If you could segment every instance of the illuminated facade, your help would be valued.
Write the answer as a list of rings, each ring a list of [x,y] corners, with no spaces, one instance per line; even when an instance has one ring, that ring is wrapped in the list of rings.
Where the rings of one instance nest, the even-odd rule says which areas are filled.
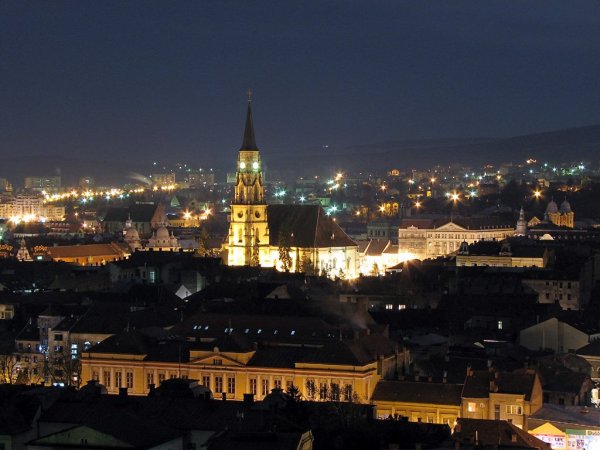
[[[369,403],[378,381],[392,377],[409,359],[408,350],[398,348],[396,344],[383,335],[373,334],[341,341],[338,337],[340,331],[315,318],[296,318],[245,316],[223,316],[219,318],[206,314],[198,316],[202,322],[195,324],[187,321],[166,332],[155,330],[136,330],[115,335],[82,353],[82,380],[96,379],[111,393],[118,393],[120,387],[127,387],[131,395],[147,395],[151,388],[170,378],[187,378],[197,380],[212,391],[216,398],[243,400],[245,394],[252,394],[260,401],[275,388],[286,389],[293,384],[300,390],[304,398],[312,400],[329,400],[337,396],[340,400],[356,400]],[[268,346],[260,343],[270,339]],[[217,322],[224,326],[226,334],[221,326],[217,327]]]
[[[352,278],[358,276],[358,259],[357,246],[319,205],[267,205],[264,188],[260,153],[255,140],[251,104],[249,100],[243,142],[238,154],[228,239],[225,245],[227,264],[234,266],[251,266],[274,267],[280,270],[297,271]]]
[[[65,207],[52,204],[45,204],[42,196],[38,195],[21,194],[16,196],[13,200],[0,204],[0,217],[10,219],[14,222],[19,222],[23,221],[27,222],[38,221],[60,221],[64,220],[65,212]]]
[[[57,193],[61,188],[61,177],[59,176],[41,177],[31,176],[29,177],[25,177],[24,184],[24,188],[27,190],[50,193]]]
[[[545,221],[550,222],[558,226],[570,228],[574,228],[574,213],[571,208],[570,204],[566,199],[561,203],[560,208],[553,199],[548,203],[545,213]]]
[[[449,219],[411,218],[402,220],[400,225],[398,243],[399,252],[407,258],[408,254],[415,259],[426,259],[439,257],[455,253],[459,250],[463,242],[469,244],[479,241],[503,240],[514,235],[515,231],[514,225],[497,221],[491,218],[481,219],[467,218]]]
[[[249,265],[273,266],[269,246],[269,231],[267,217],[267,208],[262,177],[262,171],[260,153],[255,140],[252,115],[251,102],[249,99],[243,142],[238,154],[234,197],[231,207],[231,217],[228,244],[228,264],[236,266]]]

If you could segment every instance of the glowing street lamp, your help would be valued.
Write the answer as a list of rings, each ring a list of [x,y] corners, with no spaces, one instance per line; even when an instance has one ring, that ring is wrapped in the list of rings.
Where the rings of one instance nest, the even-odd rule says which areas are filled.
[[[533,193],[533,195],[535,198],[536,199],[540,199],[542,194],[542,192],[541,191],[536,189]]]

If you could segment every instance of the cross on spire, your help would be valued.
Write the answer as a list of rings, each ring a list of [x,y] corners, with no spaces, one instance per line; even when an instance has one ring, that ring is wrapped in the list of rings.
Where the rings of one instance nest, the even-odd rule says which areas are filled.
[[[253,124],[252,111],[252,91],[250,88],[247,93],[248,95],[248,103],[247,114],[244,133],[243,137],[243,141],[240,150],[258,150],[256,143]]]

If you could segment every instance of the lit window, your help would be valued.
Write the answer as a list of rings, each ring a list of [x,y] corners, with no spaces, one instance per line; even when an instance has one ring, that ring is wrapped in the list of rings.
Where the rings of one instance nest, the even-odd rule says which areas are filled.
[[[498,330],[502,330],[503,328],[503,320],[502,322],[501,320],[497,322],[497,326]]]
[[[468,402],[467,407],[467,411],[470,412],[476,412],[477,410],[477,404],[474,402]]]

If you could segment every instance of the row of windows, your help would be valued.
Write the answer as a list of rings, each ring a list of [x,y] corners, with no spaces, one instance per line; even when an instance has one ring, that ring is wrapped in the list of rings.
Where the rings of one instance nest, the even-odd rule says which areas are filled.
[[[114,371],[114,386],[112,383],[112,376],[111,371],[105,370],[103,373],[102,383],[107,389],[112,387],[117,388],[126,387],[130,389],[134,388],[134,377],[133,372],[127,371],[125,374],[125,385],[123,385],[123,371]],[[99,372],[93,372],[91,377],[95,380],[99,381]]]
[[[505,413],[512,415],[523,415],[523,407],[520,405],[505,405]],[[476,402],[467,402],[467,412],[477,412],[478,406]],[[499,415],[501,406],[497,403],[494,407],[494,411],[496,415]]]

